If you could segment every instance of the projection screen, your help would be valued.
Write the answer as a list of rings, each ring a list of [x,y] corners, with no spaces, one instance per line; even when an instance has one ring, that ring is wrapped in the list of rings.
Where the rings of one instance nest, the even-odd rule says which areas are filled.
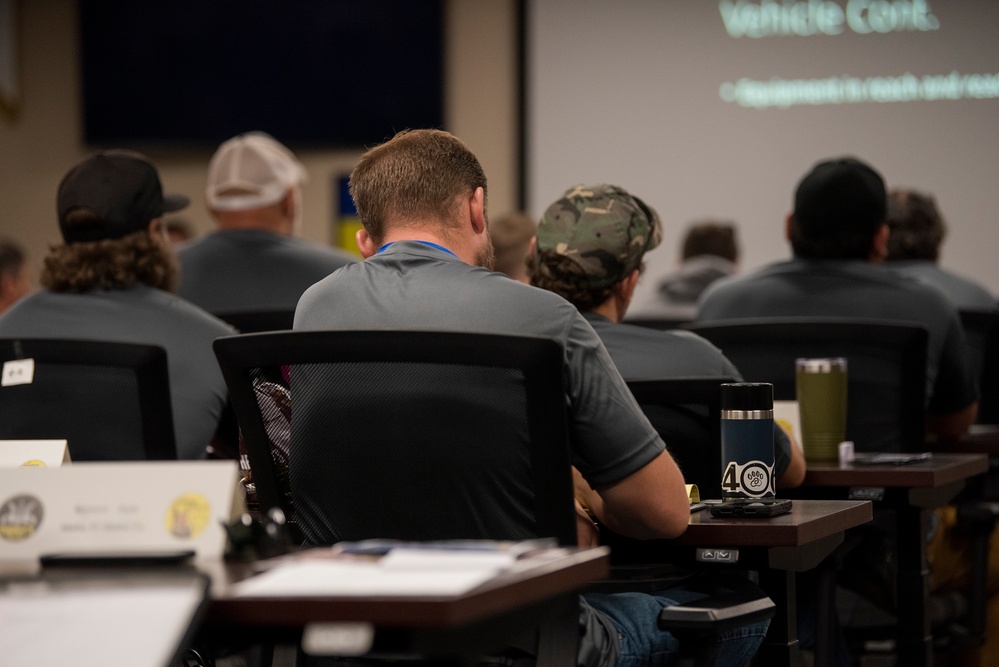
[[[567,188],[578,183],[610,182],[622,185],[658,209],[667,227],[663,245],[651,254],[632,309],[638,315],[653,297],[657,278],[676,267],[678,241],[689,222],[708,217],[735,220],[739,229],[743,272],[790,256],[783,229],[796,182],[818,159],[852,154],[876,166],[890,187],[914,187],[934,194],[950,228],[940,261],[945,267],[979,280],[996,295],[999,288],[999,1],[975,0],[528,0],[526,9],[525,174],[527,210],[536,217]]]

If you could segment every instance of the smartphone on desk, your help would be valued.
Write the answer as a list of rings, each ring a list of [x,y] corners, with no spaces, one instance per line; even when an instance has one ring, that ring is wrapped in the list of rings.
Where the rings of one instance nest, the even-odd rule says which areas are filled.
[[[789,512],[793,502],[789,499],[764,498],[758,499],[746,498],[748,499],[730,499],[709,507],[712,516],[730,518],[765,518],[780,515]]]
[[[871,465],[903,465],[923,461],[932,460],[932,452],[923,452],[921,453],[861,453],[855,454],[852,464],[856,466]]]

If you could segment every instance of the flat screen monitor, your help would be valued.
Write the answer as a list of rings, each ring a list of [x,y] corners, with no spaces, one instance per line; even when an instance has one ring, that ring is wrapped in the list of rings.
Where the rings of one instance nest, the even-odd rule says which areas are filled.
[[[148,0],[80,0],[84,130],[87,144],[103,146],[213,146],[239,133],[262,129],[289,145],[324,147],[357,147],[381,142],[399,130],[415,127],[439,127],[443,121],[443,10],[441,0]]]

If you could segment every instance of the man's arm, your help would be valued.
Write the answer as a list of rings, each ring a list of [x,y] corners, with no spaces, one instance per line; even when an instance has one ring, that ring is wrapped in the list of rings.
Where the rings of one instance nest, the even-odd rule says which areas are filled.
[[[573,468],[576,496],[600,521],[615,533],[639,539],[672,538],[683,533],[689,521],[690,511],[683,478],[675,462],[666,450],[660,455],[632,474],[614,483],[595,489],[591,488],[577,471]]]
[[[963,409],[957,411],[945,413],[935,412],[928,412],[926,418],[927,433],[935,434],[940,440],[955,440],[961,437],[976,420],[978,408],[978,401],[974,401]]]
[[[777,480],[777,486],[780,488],[791,488],[799,486],[804,480],[806,469],[806,462],[801,448],[792,435],[781,427],[777,426],[787,437],[789,444],[789,449],[790,461],[787,467]]]

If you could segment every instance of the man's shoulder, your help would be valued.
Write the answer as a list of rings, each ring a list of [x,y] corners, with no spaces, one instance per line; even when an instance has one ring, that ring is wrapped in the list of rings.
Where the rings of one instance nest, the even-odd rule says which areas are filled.
[[[122,292],[118,298],[134,305],[142,304],[152,316],[161,313],[170,318],[170,326],[181,331],[189,331],[193,334],[202,334],[215,337],[235,333],[232,327],[201,308],[177,295],[153,288],[141,286],[139,288]]]

